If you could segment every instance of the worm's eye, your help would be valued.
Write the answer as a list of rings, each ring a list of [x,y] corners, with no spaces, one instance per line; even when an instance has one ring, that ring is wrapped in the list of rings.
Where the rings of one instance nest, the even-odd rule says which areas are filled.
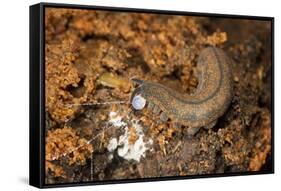
[[[145,97],[144,99],[141,95],[138,95],[134,96],[134,97],[132,101],[132,104],[133,108],[137,110],[141,110],[145,107],[146,103]]]

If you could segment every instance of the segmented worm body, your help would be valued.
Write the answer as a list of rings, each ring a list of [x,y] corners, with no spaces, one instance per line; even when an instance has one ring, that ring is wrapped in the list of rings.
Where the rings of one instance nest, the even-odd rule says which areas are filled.
[[[136,105],[135,109],[141,110],[145,105],[156,114],[160,114],[160,118],[164,121],[169,118],[179,124],[193,128],[213,126],[215,125],[218,118],[224,114],[230,103],[232,98],[232,74],[230,68],[232,60],[221,49],[213,47],[210,47],[203,49],[199,56],[197,64],[198,70],[198,86],[196,90],[193,94],[189,94],[183,95],[163,85],[156,83],[133,79],[139,85],[132,94],[131,100],[133,107]],[[137,101],[144,101],[144,103],[137,103]]]

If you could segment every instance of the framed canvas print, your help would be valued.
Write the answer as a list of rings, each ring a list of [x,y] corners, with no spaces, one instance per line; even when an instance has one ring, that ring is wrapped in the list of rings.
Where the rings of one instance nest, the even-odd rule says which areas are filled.
[[[274,119],[273,77],[274,61],[274,19],[270,17],[231,15],[154,10],[104,7],[79,5],[40,3],[30,7],[30,185],[42,188],[50,187],[147,181],[226,176],[274,173]]]

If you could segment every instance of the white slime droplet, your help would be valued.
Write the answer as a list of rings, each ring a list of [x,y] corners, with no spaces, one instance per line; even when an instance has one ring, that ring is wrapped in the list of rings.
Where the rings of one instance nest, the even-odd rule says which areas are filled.
[[[134,96],[134,97],[132,101],[132,106],[135,108],[133,109],[139,110],[143,109],[145,107],[146,101],[141,95],[138,95]]]

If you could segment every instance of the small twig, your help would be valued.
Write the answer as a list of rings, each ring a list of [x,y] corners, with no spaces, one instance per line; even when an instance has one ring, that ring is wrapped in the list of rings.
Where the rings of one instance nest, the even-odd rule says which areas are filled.
[[[108,102],[103,102],[89,103],[75,104],[68,104],[64,105],[67,107],[78,106],[86,106],[101,105],[105,105],[118,104],[127,103],[127,101],[112,101]]]
[[[172,154],[175,153],[182,143],[180,140],[172,151]]]
[[[93,152],[91,155],[91,162],[90,166],[91,164],[90,171],[90,177],[91,181],[93,181],[93,177],[94,171],[93,173],[94,169],[93,167],[94,163],[93,158]]]

